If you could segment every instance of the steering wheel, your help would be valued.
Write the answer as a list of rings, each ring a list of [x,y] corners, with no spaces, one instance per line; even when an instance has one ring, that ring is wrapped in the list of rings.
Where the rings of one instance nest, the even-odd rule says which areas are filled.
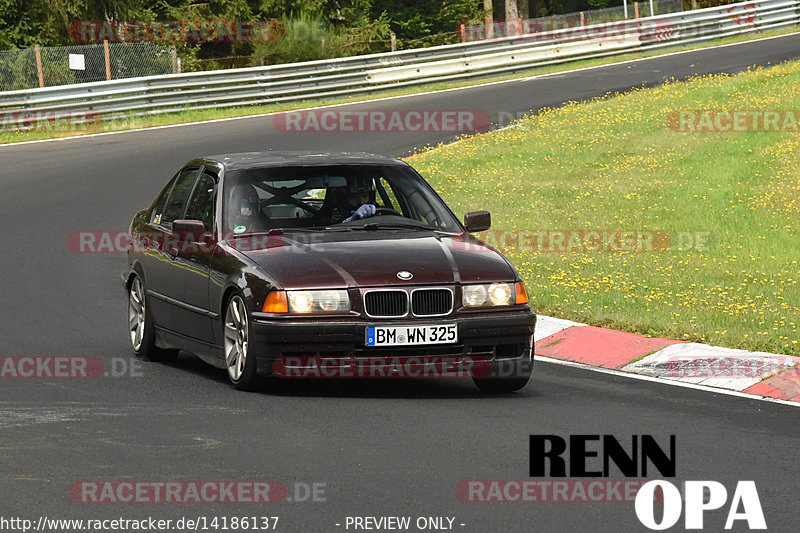
[[[403,217],[403,215],[394,209],[389,207],[378,207],[375,212],[373,216],[388,215]]]

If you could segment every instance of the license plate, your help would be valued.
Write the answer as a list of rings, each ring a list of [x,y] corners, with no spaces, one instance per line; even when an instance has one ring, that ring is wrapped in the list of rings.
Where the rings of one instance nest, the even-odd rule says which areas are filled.
[[[455,323],[445,325],[426,325],[372,326],[366,328],[366,346],[392,346],[445,344],[457,342],[457,327]]]

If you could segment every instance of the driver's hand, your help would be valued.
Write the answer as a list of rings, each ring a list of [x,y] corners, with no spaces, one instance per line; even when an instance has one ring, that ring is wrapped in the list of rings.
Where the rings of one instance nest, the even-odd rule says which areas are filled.
[[[362,219],[370,217],[374,215],[376,211],[376,206],[372,204],[363,204],[352,215],[343,222],[347,222],[358,219]]]

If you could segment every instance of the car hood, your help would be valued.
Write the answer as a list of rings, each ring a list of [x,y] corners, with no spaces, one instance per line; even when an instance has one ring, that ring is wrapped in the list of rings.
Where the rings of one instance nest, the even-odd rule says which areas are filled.
[[[353,231],[349,232],[300,232],[233,239],[230,244],[267,272],[285,289],[419,285],[466,283],[516,280],[514,268],[497,251],[468,234],[444,235],[426,231]],[[396,274],[401,271],[409,271],[414,277],[409,280],[400,280]]]

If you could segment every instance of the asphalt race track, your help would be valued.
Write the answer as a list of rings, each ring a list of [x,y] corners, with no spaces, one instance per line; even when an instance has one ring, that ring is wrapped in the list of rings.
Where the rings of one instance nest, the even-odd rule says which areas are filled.
[[[0,516],[7,518],[147,518],[279,516],[278,531],[346,531],[347,516],[454,517],[453,529],[471,532],[648,531],[636,518],[633,502],[483,503],[460,501],[455,490],[461,480],[529,479],[529,434],[610,434],[628,443],[632,435],[651,434],[662,444],[676,434],[677,486],[684,480],[719,480],[731,496],[738,480],[755,480],[770,532],[796,531],[800,511],[797,504],[798,410],[793,407],[623,378],[539,362],[530,385],[517,395],[483,396],[471,383],[451,380],[300,382],[278,393],[240,393],[229,387],[225,374],[184,353],[170,366],[138,360],[133,364],[126,329],[126,297],[119,277],[127,264],[123,254],[76,254],[66,248],[68,234],[84,230],[126,230],[134,212],[145,207],[180,165],[195,156],[226,152],[277,149],[361,150],[400,156],[420,146],[449,139],[448,133],[281,133],[274,130],[270,116],[61,141],[0,147],[0,218],[4,231],[0,267],[2,285],[1,356],[96,356],[121,375],[84,379],[0,379]],[[800,34],[787,37],[476,88],[354,105],[353,109],[474,109],[487,111],[493,119],[543,107],[694,74],[740,71],[750,66],[800,59]],[[279,481],[295,500],[295,484],[324,484],[324,501],[285,501],[269,505],[240,503],[92,504],[73,502],[68,489],[77,482],[100,481]],[[706,531],[723,531],[728,504],[706,515]],[[747,531],[740,520],[734,530]]]

